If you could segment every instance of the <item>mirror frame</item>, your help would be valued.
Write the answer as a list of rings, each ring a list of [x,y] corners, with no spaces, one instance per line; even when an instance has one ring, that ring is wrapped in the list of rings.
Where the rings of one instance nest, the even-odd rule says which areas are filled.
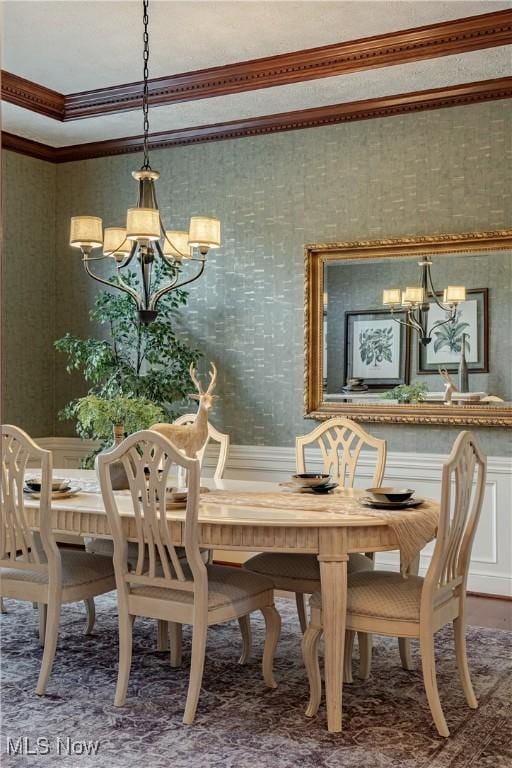
[[[482,405],[452,405],[424,403],[406,405],[347,403],[334,403],[323,399],[323,312],[324,266],[327,262],[354,259],[394,258],[427,254],[442,256],[457,253],[502,250],[510,250],[512,260],[512,229],[485,232],[424,236],[413,236],[396,239],[365,240],[322,244],[309,244],[305,246],[304,341],[305,362],[304,383],[305,418],[323,420],[338,415],[343,415],[356,421],[369,422],[441,425],[469,425],[487,427],[512,427],[512,407],[504,407],[498,403]]]

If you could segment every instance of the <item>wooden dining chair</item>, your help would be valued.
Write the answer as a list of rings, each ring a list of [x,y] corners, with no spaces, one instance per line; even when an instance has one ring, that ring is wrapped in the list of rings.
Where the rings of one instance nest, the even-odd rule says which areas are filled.
[[[411,576],[404,578],[398,573],[377,571],[351,574],[348,579],[347,626],[348,631],[366,632],[388,636],[419,639],[424,685],[433,720],[440,735],[448,738],[449,732],[441,705],[437,686],[434,651],[434,634],[447,623],[453,622],[456,657],[460,680],[469,708],[477,708],[477,701],[472,686],[467,662],[465,632],[466,587],[472,546],[481,511],[485,489],[486,461],[472,432],[463,431],[457,438],[450,455],[443,467],[439,526],[433,555],[425,577]],[[306,714],[311,717],[317,713],[321,695],[321,681],[318,660],[318,641],[322,631],[322,613],[321,596],[319,592],[311,596],[311,621],[303,639],[303,650],[310,686],[310,699]]]
[[[201,554],[199,542],[200,461],[186,457],[161,435],[151,430],[144,430],[128,437],[118,446],[98,456],[96,463],[102,493],[114,542],[114,564],[118,594],[119,640],[120,654],[115,706],[123,706],[126,697],[132,653],[132,626],[135,616],[143,616],[181,625],[192,624],[192,654],[188,693],[183,722],[190,725],[194,720],[203,674],[206,640],[208,626],[229,621],[258,610],[263,613],[266,625],[266,635],[263,656],[263,678],[268,687],[276,687],[272,672],[273,657],[280,631],[280,617],[274,606],[272,582],[264,577],[247,573],[241,569],[206,564]],[[184,468],[188,475],[188,492],[184,521],[169,523],[166,513],[166,480],[172,466]],[[118,460],[122,462],[128,476],[133,517],[121,516],[111,485],[110,465]],[[127,537],[134,538],[139,554],[134,568],[129,563]],[[182,530],[186,562],[179,558],[175,541]]]
[[[163,621],[159,621],[157,628],[157,649],[162,652],[168,649],[170,640],[171,654],[171,666],[176,667],[180,666],[182,657],[182,637],[181,624],[169,625]],[[224,472],[230,441],[229,435],[219,431],[208,420],[208,438],[201,450],[196,453],[202,468],[208,443],[212,441],[219,444],[219,452],[213,476],[215,480],[222,479]],[[177,418],[172,424],[179,425],[186,425],[194,423],[197,413],[187,413]],[[178,487],[183,487],[187,485],[186,473],[180,466],[177,471]],[[245,645],[247,637],[245,624],[249,621],[246,617],[241,617],[239,621],[242,628],[242,637]],[[211,565],[213,555],[212,551],[205,550],[202,554]],[[241,657],[242,663],[247,652],[244,647]]]
[[[89,554],[83,551],[58,547],[51,526],[51,494],[52,460],[51,452],[39,448],[23,430],[11,425],[3,425],[1,429],[2,457],[0,531],[0,596],[37,603],[39,610],[40,635],[44,633],[44,650],[36,692],[43,696],[51,672],[57,644],[61,605],[65,603],[84,601],[89,607],[95,596],[108,592],[115,588],[114,570],[111,558]],[[34,533],[28,525],[24,500],[24,481],[29,459],[41,468],[41,487],[39,505],[39,534]],[[91,630],[90,616],[86,629]]]
[[[197,455],[202,467],[207,446],[210,440],[219,444],[219,453],[213,475],[214,479],[222,479],[228,454],[230,440],[229,435],[221,432],[208,421],[208,439]],[[178,666],[181,662],[181,642],[179,634],[180,627],[168,630],[166,623],[158,621],[157,636],[157,647],[159,651],[166,651],[169,645],[169,631],[173,637],[172,652],[172,666]],[[107,539],[86,538],[85,543],[86,551],[93,553],[108,555],[112,557],[113,553],[113,542]],[[173,423],[177,425],[192,424],[196,417],[196,413],[187,413],[177,418]],[[178,486],[186,486],[185,474],[182,468],[178,466]],[[137,555],[137,549],[133,543],[129,541],[129,551],[131,559],[136,561]],[[206,551],[205,556],[211,557],[210,553]]]
[[[354,421],[341,417],[336,417],[322,423],[308,434],[296,438],[296,465],[298,474],[307,471],[306,450],[314,447],[320,454],[323,466],[323,472],[331,475],[334,481],[344,488],[353,488],[362,451],[372,450],[375,462],[371,484],[373,488],[380,486],[384,475],[387,448],[385,440],[375,438]],[[263,553],[254,556],[244,564],[244,568],[254,573],[258,573],[272,578],[275,589],[295,592],[300,625],[303,633],[307,628],[306,595],[320,590],[320,569],[316,555],[284,553]],[[360,676],[368,677],[371,660],[371,638],[366,634],[358,637],[360,656]],[[348,573],[373,569],[373,556],[356,553],[350,555],[348,565]]]

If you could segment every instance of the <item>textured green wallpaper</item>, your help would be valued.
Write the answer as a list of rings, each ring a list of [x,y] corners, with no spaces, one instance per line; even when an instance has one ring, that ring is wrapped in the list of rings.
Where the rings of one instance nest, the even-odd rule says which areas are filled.
[[[303,419],[303,248],[308,242],[490,229],[512,225],[512,112],[508,100],[492,103],[209,144],[153,152],[152,163],[163,174],[158,184],[159,204],[171,228],[185,228],[190,214],[203,213],[218,216],[223,223],[223,247],[211,257],[204,277],[190,289],[190,305],[183,313],[183,332],[220,366],[219,401],[212,419],[239,444],[293,445],[295,436],[313,426]],[[136,187],[129,173],[141,163],[137,155],[64,164],[57,167],[56,273],[60,279],[54,334],[90,332],[87,310],[97,286],[84,275],[78,254],[67,245],[69,217],[80,213],[103,216],[105,226],[123,222],[126,208],[135,201]],[[373,431],[389,438],[391,450],[446,452],[456,429],[412,427],[372,427]],[[62,359],[55,359],[55,410],[81,390],[81,383],[65,374]],[[487,452],[497,455],[510,453],[510,439],[504,430],[481,430]],[[67,428],[55,421],[54,432],[60,433]]]
[[[3,420],[20,426],[36,437],[52,435],[53,429],[53,324],[55,308],[55,193],[56,167],[49,163],[9,152],[2,152],[3,241],[1,310],[3,370],[2,392],[3,398]]]

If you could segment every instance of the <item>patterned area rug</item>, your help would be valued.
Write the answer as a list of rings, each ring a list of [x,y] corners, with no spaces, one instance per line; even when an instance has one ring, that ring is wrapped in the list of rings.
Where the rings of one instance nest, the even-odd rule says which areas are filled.
[[[84,614],[80,604],[63,607],[60,642],[46,697],[38,698],[34,692],[42,652],[37,641],[37,613],[30,604],[6,600],[7,613],[0,617],[2,648],[2,708],[1,765],[15,768],[57,766],[64,768],[276,768],[469,768],[510,768],[512,764],[512,633],[476,628],[468,630],[469,661],[480,706],[476,713],[468,709],[458,682],[450,628],[438,634],[437,645],[440,692],[452,735],[446,742],[435,733],[423,691],[419,664],[413,673],[401,670],[395,640],[376,638],[371,679],[345,686],[343,734],[327,734],[324,706],[313,720],[304,717],[307,690],[294,603],[285,599],[278,602],[284,625],[275,664],[277,690],[264,689],[258,665],[263,641],[263,621],[254,616],[254,658],[246,668],[236,664],[240,646],[237,626],[233,623],[210,628],[202,695],[194,727],[181,724],[187,688],[191,633],[185,629],[183,668],[171,669],[167,654],[155,652],[155,623],[138,618],[134,630],[134,655],[127,704],[122,710],[113,706],[117,658],[116,602],[112,594],[98,599],[95,636],[82,636]]]

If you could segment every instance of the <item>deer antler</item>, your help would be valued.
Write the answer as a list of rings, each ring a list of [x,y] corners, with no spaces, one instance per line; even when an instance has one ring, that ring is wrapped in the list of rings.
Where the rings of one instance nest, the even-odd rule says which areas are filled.
[[[210,382],[207,391],[208,395],[212,392],[215,387],[217,378],[217,370],[215,365],[212,361],[211,364],[210,362],[211,368],[209,372],[210,378]]]
[[[196,375],[196,370],[194,364],[192,363],[189,368],[189,372],[191,379],[196,387],[197,390],[200,395],[204,394],[204,391],[201,384]]]

